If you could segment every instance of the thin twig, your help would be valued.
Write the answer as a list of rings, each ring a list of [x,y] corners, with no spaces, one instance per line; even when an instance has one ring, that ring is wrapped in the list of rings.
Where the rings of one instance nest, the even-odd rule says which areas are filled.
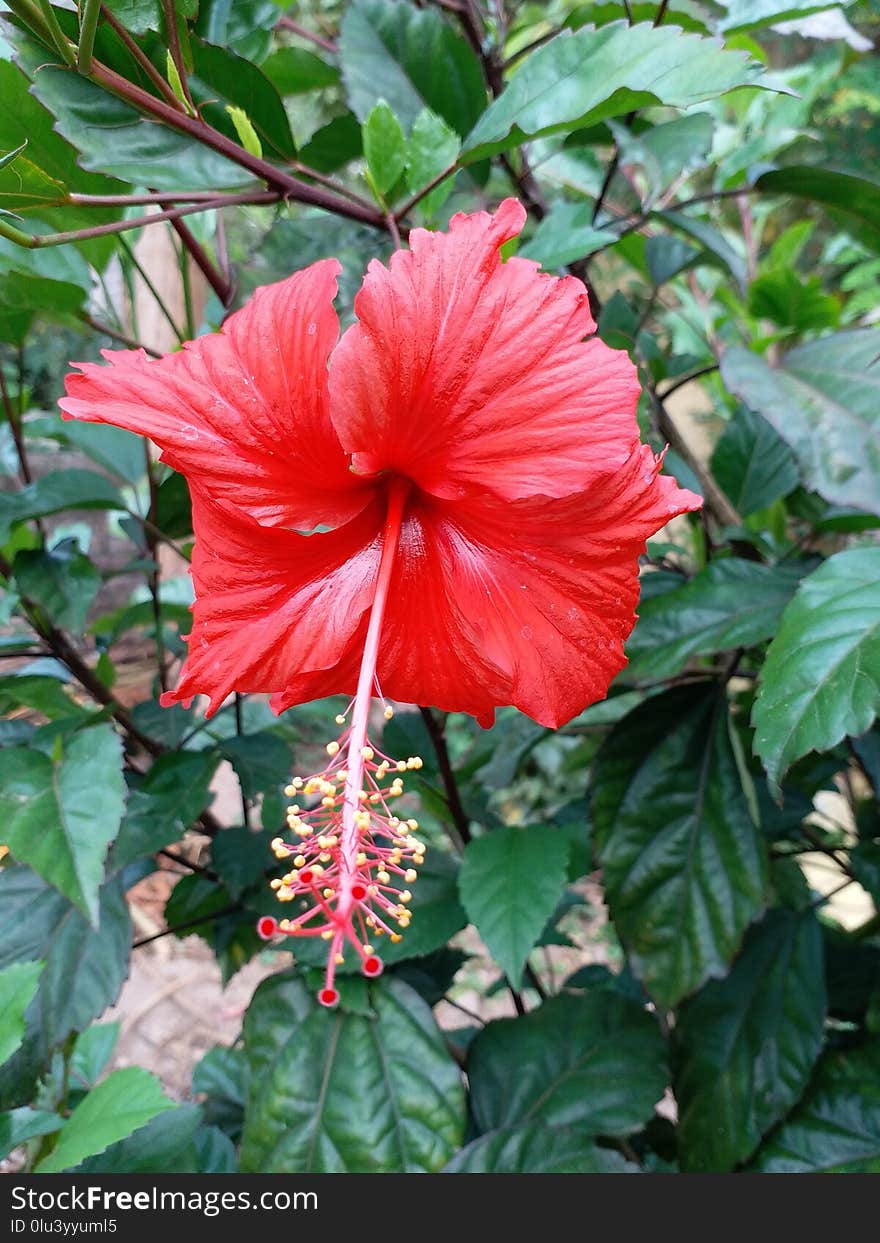
[[[461,800],[456,777],[450,758],[446,741],[444,727],[429,707],[421,707],[420,711],[434,748],[449,810],[455,827],[462,844],[466,845],[471,839],[470,822]]]
[[[276,23],[276,29],[286,30],[334,55],[337,51],[336,44],[316,33],[310,31],[286,15],[282,15]]]
[[[153,349],[114,329],[98,321],[86,313],[80,313],[80,320],[94,331],[122,344],[133,350],[142,349],[150,356],[157,359],[163,356],[161,352]]]
[[[184,111],[184,105],[177,97],[170,85],[149,59],[127,30],[116,18],[112,12],[106,5],[102,5],[102,17],[111,27],[147,77],[157,89],[169,106],[179,111]]]

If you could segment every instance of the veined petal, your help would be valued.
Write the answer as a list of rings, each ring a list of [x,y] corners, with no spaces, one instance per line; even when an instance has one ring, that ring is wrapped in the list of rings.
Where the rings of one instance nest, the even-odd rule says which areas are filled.
[[[649,447],[638,448],[622,469],[599,480],[589,491],[557,501],[542,497],[504,503],[492,498],[454,504],[424,501],[411,510],[403,532],[377,670],[384,690],[394,699],[468,712],[490,725],[497,706],[512,704],[545,726],[557,727],[606,694],[610,683],[626,664],[623,646],[635,623],[638,597],[638,559],[647,538],[677,514],[700,507],[702,499],[658,473],[659,465]]]
[[[411,479],[423,490],[446,499],[467,498],[489,490],[508,500],[537,495],[560,497],[585,489],[595,475],[623,466],[639,439],[635,413],[639,390],[636,371],[626,354],[584,337],[595,330],[584,285],[578,279],[540,274],[534,262],[515,258],[501,263],[500,246],[519,232],[526,216],[517,200],[508,199],[492,214],[454,216],[448,234],[412,230],[409,250],[394,253],[388,269],[373,260],[354,306],[359,321],[344,333],[330,360],[331,416],[344,448],[353,455],[355,469],[366,475],[390,469]]]
[[[356,679],[369,607],[372,601],[381,550],[382,508],[376,500],[346,525],[333,531],[305,535],[260,524],[194,491],[193,512],[196,539],[192,570],[196,596],[187,657],[177,688],[162,697],[162,703],[187,702],[199,694],[210,697],[210,716],[232,691],[292,693],[291,703],[338,692]]]
[[[66,417],[113,424],[150,437],[162,448],[162,458],[215,500],[231,503],[264,524],[309,529],[318,524],[339,525],[369,502],[369,492],[351,472],[328,416],[327,360],[339,332],[333,301],[340,264],[335,260],[323,260],[279,283],[258,289],[248,304],[229,318],[221,331],[187,343],[181,351],[152,362],[143,351],[103,351],[109,366],[85,363],[67,377],[67,396],[59,403]]]

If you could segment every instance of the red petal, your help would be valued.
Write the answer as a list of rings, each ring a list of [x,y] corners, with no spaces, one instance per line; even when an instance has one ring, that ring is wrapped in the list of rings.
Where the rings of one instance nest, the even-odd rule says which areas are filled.
[[[365,475],[387,469],[414,479],[421,488],[443,498],[467,497],[489,489],[510,500],[534,495],[563,496],[587,488],[594,475],[624,465],[638,440],[635,411],[639,390],[635,369],[626,354],[582,338],[595,330],[584,285],[576,279],[539,274],[535,263],[515,258],[502,264],[498,248],[521,229],[526,214],[518,202],[507,199],[493,216],[484,213],[454,216],[448,234],[412,230],[409,251],[394,254],[389,270],[373,260],[355,304],[358,322],[345,332],[330,361],[332,418],[344,448],[355,455],[355,468]]]
[[[468,712],[490,725],[496,706],[512,704],[544,725],[557,727],[606,694],[610,683],[626,663],[622,645],[633,628],[638,597],[638,560],[647,538],[677,514],[700,506],[702,500],[661,475],[651,450],[642,446],[621,470],[598,482],[589,492],[561,500],[537,498],[515,502],[424,503],[407,518],[377,668],[384,692],[395,699]]]
[[[210,698],[209,715],[215,712],[231,692],[274,692],[294,703],[343,690],[342,682],[354,682],[363,646],[367,611],[374,595],[384,513],[376,501],[341,529],[308,535],[262,526],[194,492],[193,507],[196,541],[192,570],[196,596],[187,658],[177,689],[161,697],[164,705],[203,694]]]
[[[143,351],[104,351],[109,366],[86,363],[67,377],[67,396],[59,403],[66,416],[96,422],[110,423],[151,437],[162,449],[162,458],[216,500],[229,501],[263,523],[308,529],[320,523],[338,525],[359,511],[369,501],[362,482],[353,477],[330,422],[328,411],[327,359],[339,333],[333,302],[340,265],[334,260],[323,260],[281,282],[259,289],[245,307],[229,318],[221,331],[188,342],[182,351],[151,362]]]

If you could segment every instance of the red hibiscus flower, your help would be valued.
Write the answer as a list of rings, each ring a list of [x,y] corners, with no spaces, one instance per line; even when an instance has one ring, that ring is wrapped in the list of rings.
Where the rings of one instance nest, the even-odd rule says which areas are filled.
[[[582,282],[545,275],[523,258],[501,262],[499,248],[521,230],[525,214],[519,202],[507,199],[494,214],[457,215],[447,235],[415,229],[387,268],[373,260],[355,302],[356,322],[337,343],[338,323],[332,304],[340,265],[328,259],[262,290],[217,332],[155,363],[141,351],[104,353],[110,365],[80,364],[60,404],[67,417],[110,423],[152,437],[166,462],[187,476],[193,496],[195,606],[188,655],[178,687],[161,699],[165,704],[205,694],[214,712],[231,692],[270,692],[275,710],[334,693],[354,694],[351,717],[324,772],[292,787],[317,803],[305,809],[293,804],[287,821],[301,842],[276,850],[295,865],[277,886],[281,898],[310,897],[314,905],[281,930],[320,935],[332,943],[323,1002],[334,1003],[333,969],[348,939],[369,976],[382,968],[367,938],[410,922],[402,882],[425,849],[388,805],[400,788],[400,765],[368,744],[367,721],[374,686],[398,700],[471,713],[488,726],[498,705],[512,704],[544,725],[558,726],[602,696],[625,663],[623,645],[635,622],[639,557],[646,539],[675,515],[699,507],[701,499],[659,473],[659,460],[639,440],[635,411],[640,387],[631,361],[598,340]]]

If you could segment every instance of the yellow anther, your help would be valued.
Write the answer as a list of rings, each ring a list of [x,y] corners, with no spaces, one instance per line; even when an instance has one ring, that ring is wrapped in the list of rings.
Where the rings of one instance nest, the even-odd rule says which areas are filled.
[[[381,870],[376,873],[377,880],[384,885],[390,881],[390,876],[388,872],[383,870]]]
[[[297,816],[301,810],[300,806],[297,804],[292,804],[287,807],[286,812],[288,816]]]
[[[389,818],[388,824],[392,828],[397,828],[401,823],[398,817],[394,816]]]
[[[408,824],[399,822],[396,827],[401,838],[404,838],[410,832],[410,828]]]
[[[407,883],[412,883],[417,880],[418,872],[413,868],[409,868],[404,874],[404,878]]]
[[[390,935],[390,939],[392,943],[399,943],[402,939],[401,934],[392,932]]]
[[[373,953],[374,951],[373,947],[369,944],[364,944],[363,949],[365,954],[369,955]]]
[[[408,759],[408,768],[415,770],[420,770],[423,766],[423,762],[420,756],[413,756]]]
[[[375,754],[373,748],[369,746],[365,746],[361,748],[361,754],[362,758],[369,761],[373,759]]]
[[[363,852],[359,852],[356,858],[356,866],[361,867],[366,863],[367,855]]]
[[[380,793],[375,792],[370,794],[368,800],[372,804],[376,804],[380,801],[381,797]]]
[[[375,921],[372,916],[367,916],[365,920],[366,925],[372,928],[376,927]]]
[[[406,771],[407,767],[406,761],[398,760],[395,766],[397,772],[402,773]]]
[[[390,706],[386,706],[384,710],[384,719],[388,721],[392,720],[394,716],[394,709]]]
[[[280,888],[282,884],[282,880],[275,878],[270,881],[270,889],[276,890]]]
[[[316,864],[317,865],[313,865],[313,871],[316,876],[319,877],[323,875],[324,869],[320,865]]]
[[[320,937],[325,940],[330,940],[334,935],[332,930],[328,929],[321,932]]]
[[[395,848],[391,853],[389,857],[389,863],[396,865],[401,862],[402,854],[401,850],[399,848]]]
[[[282,838],[276,836],[270,843],[272,851],[277,853],[280,850],[285,850],[286,848]]]
[[[336,775],[337,779],[340,783],[344,783],[347,780],[348,774],[346,769],[339,769]]]
[[[333,808],[336,801],[334,797],[327,795],[322,800],[322,806],[329,808]]]
[[[335,723],[340,726],[345,725],[345,716],[342,714],[337,714],[335,718]]]
[[[323,897],[326,899],[330,899],[334,894],[334,890],[329,887],[325,887],[322,892]]]
[[[297,854],[293,860],[295,868],[301,868],[305,866],[306,862],[306,858],[301,854]]]
[[[277,891],[276,895],[279,901],[291,901],[295,895],[293,890],[292,890],[287,886],[282,884]]]
[[[404,904],[409,903],[412,899],[412,894],[409,890],[405,890],[400,892],[399,897],[399,901]]]
[[[288,797],[292,797],[297,793],[297,788],[292,784],[288,784],[284,789],[284,795]]]
[[[332,861],[332,854],[328,851],[324,851],[319,854],[319,858],[322,863],[326,863]]]
[[[301,822],[297,825],[293,827],[296,834],[302,838],[310,837],[313,833],[313,828],[309,825]]]
[[[285,918],[284,918],[279,921],[279,929],[283,931],[288,931],[291,927],[291,921]]]
[[[413,831],[417,830],[419,826],[417,820],[411,817],[407,822],[408,828]]]
[[[337,952],[335,956],[335,961],[336,965],[344,965],[344,957],[341,953]]]
[[[336,755],[340,749],[340,744],[336,741],[332,741],[327,744],[325,749],[327,754],[332,757]]]
[[[378,887],[374,884],[369,884],[367,891],[369,896],[374,897],[378,895]]]
[[[417,866],[421,866],[424,862],[424,855],[413,855],[413,861]]]

